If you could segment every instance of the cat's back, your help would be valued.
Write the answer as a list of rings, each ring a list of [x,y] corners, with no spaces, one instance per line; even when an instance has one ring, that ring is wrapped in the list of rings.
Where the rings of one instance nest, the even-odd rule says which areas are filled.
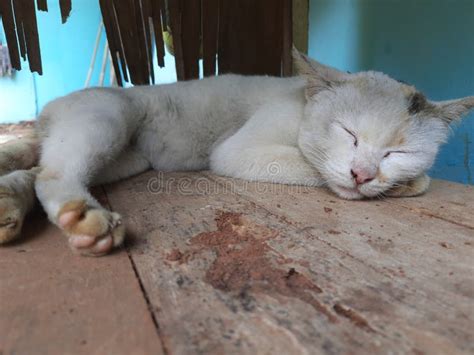
[[[258,108],[273,101],[291,100],[297,92],[301,91],[305,83],[299,78],[281,78],[261,76],[245,76],[229,74],[221,76],[149,87],[136,87],[127,89],[127,93],[138,106],[142,107],[146,114],[140,134],[140,143],[146,145],[146,150],[154,152],[158,161],[154,168],[167,169],[173,169],[184,165],[190,168],[202,168],[206,164],[210,150],[215,143],[239,129],[252,115]],[[189,163],[174,165],[178,160],[185,160]],[[181,155],[184,159],[175,159]]]
[[[224,75],[197,80],[192,80],[154,86],[139,86],[127,89],[129,95],[146,107],[149,112],[166,109],[180,110],[184,114],[187,110],[195,112],[197,110],[206,112],[239,107],[246,108],[252,110],[278,97],[284,96],[295,90],[302,88],[304,84],[300,78],[282,78],[266,76],[247,76],[232,74]]]

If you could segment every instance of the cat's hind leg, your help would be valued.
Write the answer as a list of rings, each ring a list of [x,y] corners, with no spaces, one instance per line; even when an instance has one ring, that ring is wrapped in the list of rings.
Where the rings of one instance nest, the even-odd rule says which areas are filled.
[[[4,144],[0,145],[0,245],[19,238],[25,216],[33,207],[35,203],[34,181],[39,169],[33,167],[37,164],[39,155],[39,141],[36,135],[30,135],[30,136],[13,140]]]
[[[0,148],[0,176],[4,175],[17,170],[29,169],[37,165],[39,154],[39,139],[34,135],[22,138],[15,139],[1,145]]]
[[[137,173],[146,169],[149,165],[143,158],[137,162],[138,157],[136,152],[131,155],[127,153],[125,158],[120,156],[127,151],[129,135],[124,133],[124,127],[118,122],[116,117],[100,116],[102,117],[83,117],[79,120],[71,121],[61,127],[50,130],[50,134],[44,139],[40,165],[42,170],[36,180],[35,186],[37,195],[50,220],[63,230],[67,237],[71,248],[78,253],[86,255],[102,255],[107,253],[114,247],[121,245],[124,239],[125,229],[120,215],[105,208],[89,193],[88,188],[96,182],[117,180]],[[120,164],[121,158],[128,163]],[[104,180],[105,171],[108,175]]]
[[[34,168],[29,170],[18,170],[0,177],[0,245],[16,239],[20,236],[21,231],[26,214],[33,208],[35,201],[34,183],[36,176],[40,168]]]

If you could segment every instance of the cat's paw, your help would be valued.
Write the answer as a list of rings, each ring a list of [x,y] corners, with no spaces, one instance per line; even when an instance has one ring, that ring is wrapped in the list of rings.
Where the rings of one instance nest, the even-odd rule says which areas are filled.
[[[81,200],[77,201],[70,201],[61,208],[57,218],[57,222],[67,235],[69,240],[69,244],[72,250],[82,255],[99,256],[107,254],[115,247],[120,246],[123,242],[125,234],[125,228],[119,214],[100,208],[93,208],[87,205],[85,201]]]
[[[25,214],[24,210],[17,196],[15,196],[14,192],[0,186],[0,245],[16,239],[20,236],[21,231]]]
[[[414,179],[409,181],[408,181],[393,188],[386,192],[386,195],[390,197],[411,197],[418,196],[424,193],[428,190],[430,183],[431,179],[425,174],[424,174]]]

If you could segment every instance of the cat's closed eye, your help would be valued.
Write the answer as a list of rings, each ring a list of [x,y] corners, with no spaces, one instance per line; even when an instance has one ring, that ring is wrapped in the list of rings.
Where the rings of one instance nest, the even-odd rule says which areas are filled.
[[[384,158],[386,158],[390,156],[392,154],[407,154],[407,152],[403,151],[389,151],[385,153]]]
[[[357,147],[358,145],[358,140],[356,135],[355,134],[355,133],[344,127],[343,128],[344,130],[353,137],[354,141],[354,146]]]

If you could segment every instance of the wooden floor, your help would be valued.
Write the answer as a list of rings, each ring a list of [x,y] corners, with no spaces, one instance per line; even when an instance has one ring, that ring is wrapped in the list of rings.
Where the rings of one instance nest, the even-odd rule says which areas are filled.
[[[343,201],[323,190],[267,184],[258,184],[216,177],[207,173],[165,174],[150,172],[126,181],[104,187],[99,193],[104,202],[125,217],[129,235],[126,247],[107,257],[89,258],[72,255],[59,231],[47,222],[41,212],[34,213],[27,223],[23,240],[0,250],[0,354],[338,354],[406,353],[411,354],[466,354],[474,352],[474,188],[435,180],[430,192],[420,198],[365,201]]]

